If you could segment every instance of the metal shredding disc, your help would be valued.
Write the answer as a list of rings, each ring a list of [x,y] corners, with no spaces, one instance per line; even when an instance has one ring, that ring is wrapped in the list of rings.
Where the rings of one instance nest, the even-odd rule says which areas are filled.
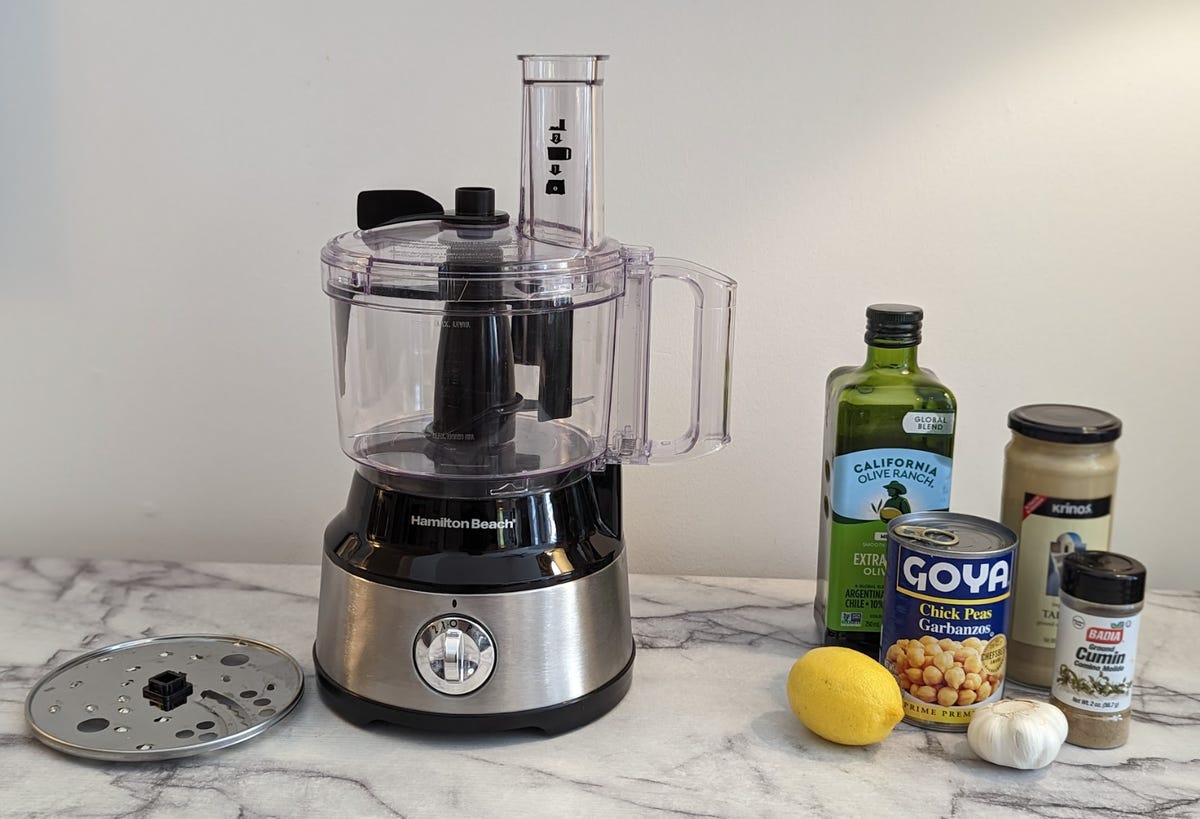
[[[82,655],[49,672],[33,689],[26,700],[26,716],[38,740],[58,750],[87,758],[118,761],[160,760],[193,755],[233,745],[258,735],[285,717],[299,702],[303,688],[303,672],[296,660],[276,647],[246,638],[208,635],[181,635],[150,638],[117,644]],[[165,699],[162,693],[166,689],[181,689]]]

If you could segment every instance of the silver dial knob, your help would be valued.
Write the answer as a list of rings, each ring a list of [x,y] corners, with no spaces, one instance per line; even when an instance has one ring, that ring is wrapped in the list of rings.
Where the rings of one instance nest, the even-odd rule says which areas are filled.
[[[452,695],[461,695],[475,691],[486,682],[494,669],[496,654],[494,641],[483,625],[469,618],[458,616],[444,616],[430,622],[419,633],[414,645],[414,661],[416,669],[423,681],[436,691]]]

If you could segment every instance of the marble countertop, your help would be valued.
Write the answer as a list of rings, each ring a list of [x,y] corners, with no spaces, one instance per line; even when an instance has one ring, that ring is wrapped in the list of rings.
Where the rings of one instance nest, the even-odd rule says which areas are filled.
[[[510,816],[737,816],[862,815],[1087,817],[1098,815],[1200,817],[1200,592],[1152,592],[1144,611],[1131,740],[1121,749],[1098,751],[1065,746],[1054,764],[1039,772],[1001,769],[974,758],[963,735],[930,732],[902,724],[883,743],[863,748],[838,747],[809,733],[789,711],[783,686],[790,666],[815,640],[811,581],[634,575],[631,579],[633,626],[638,649],[632,691],[615,710],[591,725],[553,738],[529,733],[476,737],[426,735],[385,727],[358,730],[329,712],[316,695],[310,652],[316,618],[319,567],[271,565],[0,559],[0,777],[0,814],[19,816]],[[24,722],[23,701],[31,686],[49,669],[89,649],[142,636],[180,633],[228,633],[260,638],[294,654],[308,674],[306,696],[294,713],[270,732],[234,748],[171,763],[102,763],[67,757],[36,742]]]

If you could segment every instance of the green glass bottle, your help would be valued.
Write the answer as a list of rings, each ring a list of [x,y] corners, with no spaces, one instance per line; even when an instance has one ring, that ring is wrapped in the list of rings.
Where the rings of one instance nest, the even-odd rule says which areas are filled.
[[[825,427],[818,560],[818,583],[814,614],[823,644],[848,646],[877,658],[882,620],[887,521],[910,511],[948,510],[949,506],[956,406],[954,395],[930,371],[919,368],[917,359],[923,316],[921,308],[902,304],[878,304],[867,307],[867,359],[861,367],[841,367],[830,373],[826,383]]]

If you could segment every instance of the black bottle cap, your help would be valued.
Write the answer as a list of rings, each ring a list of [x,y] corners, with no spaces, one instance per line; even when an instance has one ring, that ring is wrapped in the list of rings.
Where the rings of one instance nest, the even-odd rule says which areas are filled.
[[[1115,605],[1137,604],[1143,600],[1145,591],[1146,569],[1140,561],[1118,553],[1098,551],[1069,552],[1062,562],[1060,590],[1073,597],[1095,603]]]
[[[1082,406],[1059,404],[1032,404],[1013,409],[1008,416],[1008,427],[1025,436],[1039,440],[1058,443],[1091,444],[1113,441],[1120,437],[1123,423],[1116,416],[1101,410]]]
[[[866,308],[867,325],[865,340],[869,345],[879,341],[886,342],[888,346],[914,346],[920,343],[923,314],[922,308],[913,305],[884,303],[871,305]]]

